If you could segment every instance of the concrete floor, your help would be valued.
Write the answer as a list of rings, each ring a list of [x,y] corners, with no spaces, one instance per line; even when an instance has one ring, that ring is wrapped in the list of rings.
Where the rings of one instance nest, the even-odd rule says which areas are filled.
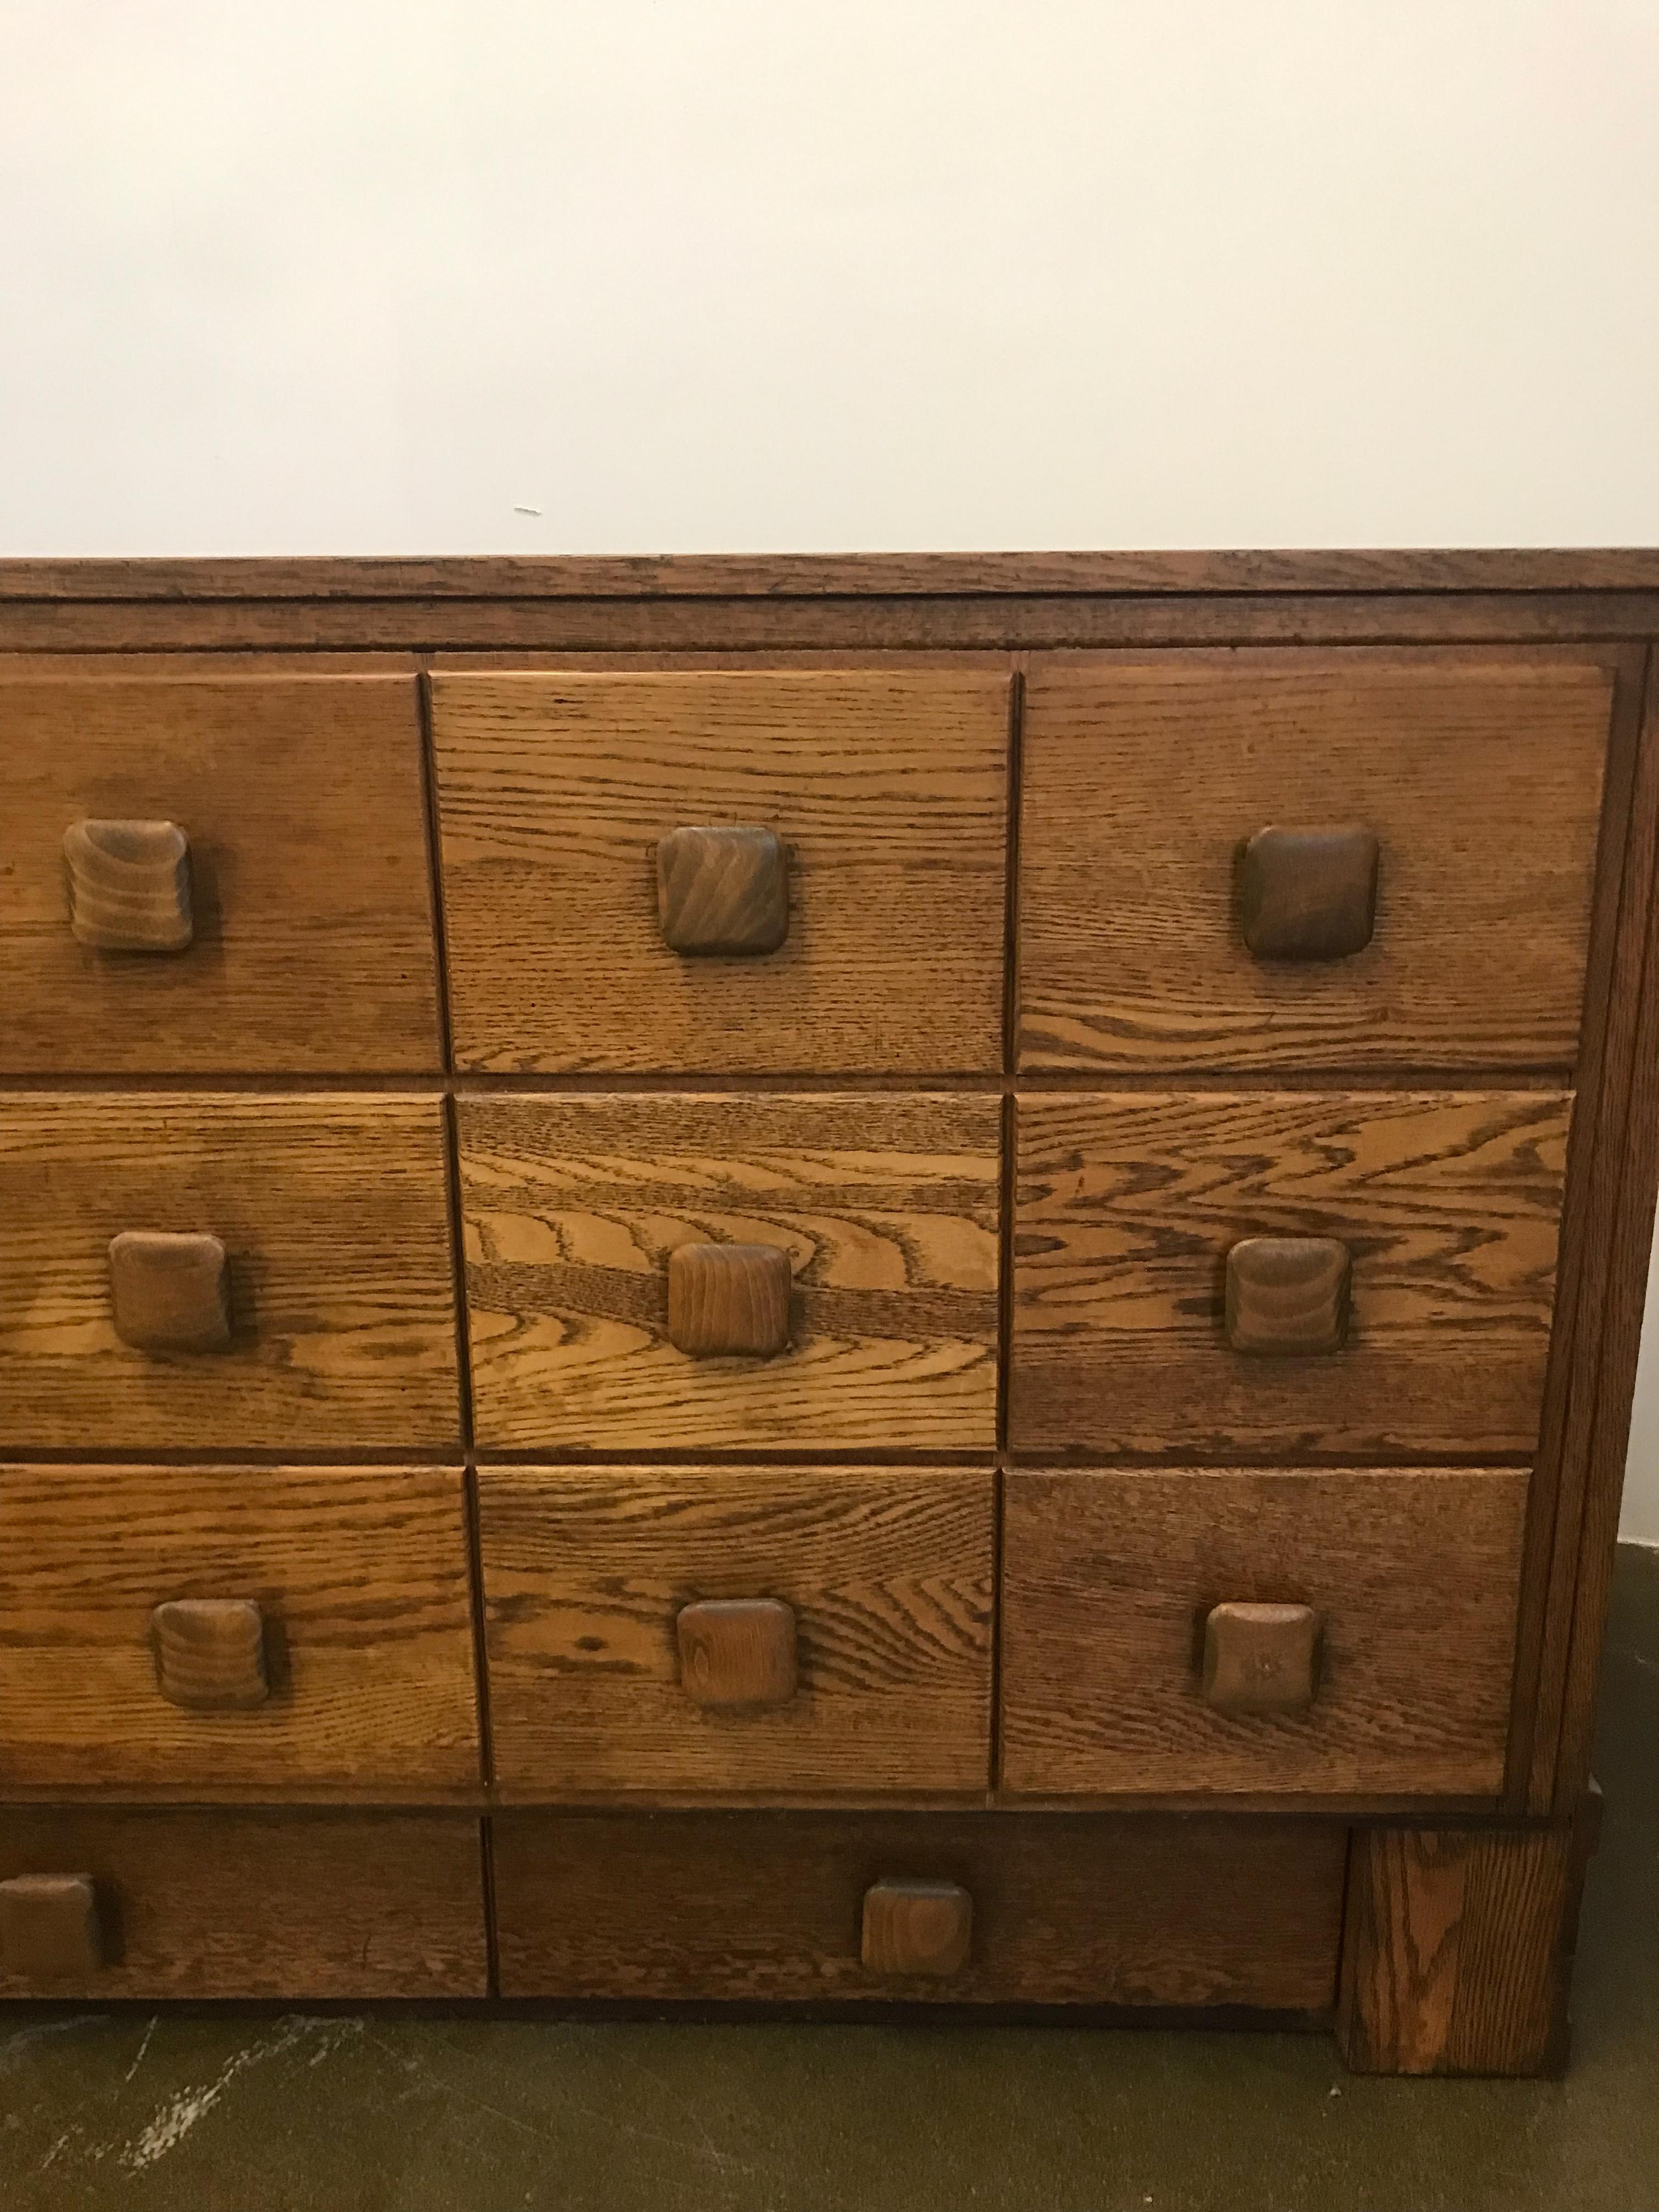
[[[1650,2212],[1659,2192],[1659,1553],[1622,1555],[1604,1684],[1598,1764],[1608,1811],[1580,1936],[1574,2060],[1565,2081],[1416,2083],[1349,2078],[1328,2038],[1046,2029],[584,2026],[374,2018],[0,2020],[0,2209],[190,2208],[190,2212]]]

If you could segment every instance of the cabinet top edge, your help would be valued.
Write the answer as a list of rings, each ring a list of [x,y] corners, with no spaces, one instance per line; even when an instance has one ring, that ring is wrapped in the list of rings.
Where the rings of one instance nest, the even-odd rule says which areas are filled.
[[[692,599],[1173,596],[1316,593],[1604,592],[1659,590],[1659,549],[1492,549],[1455,550],[1125,551],[635,556],[518,556],[0,559],[0,601],[245,601]]]

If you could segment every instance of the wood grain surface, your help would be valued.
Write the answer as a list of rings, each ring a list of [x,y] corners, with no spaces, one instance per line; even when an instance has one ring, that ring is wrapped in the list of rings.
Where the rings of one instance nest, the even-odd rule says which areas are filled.
[[[1576,1913],[1575,1881],[1583,1878],[1570,1828],[1516,1832],[1374,1828],[1356,1831],[1352,1843],[1337,2033],[1345,2060],[1358,2073],[1534,2075],[1564,2060],[1570,1924]]]
[[[1041,1796],[1188,1793],[1479,1796],[1498,1792],[1503,1781],[1527,1484],[1524,1470],[1010,1471],[1005,1478],[1000,1648],[1001,1782],[1006,1790]],[[1205,1622],[1212,1607],[1227,1601],[1310,1606],[1322,1616],[1317,1692],[1304,1717],[1237,1717],[1206,1702],[1202,1674]]]
[[[477,1788],[480,1778],[465,1534],[459,1469],[52,1467],[0,1468],[0,1785],[172,1789],[198,1800],[257,1787],[274,1796],[398,1798]],[[252,1601],[262,1613],[268,1698],[250,1711],[189,1711],[169,1701],[158,1679],[151,1616],[157,1605],[187,1598]]]
[[[989,1469],[483,1469],[479,1474],[481,1537],[495,1778],[504,1797],[558,1799],[698,1791],[758,1794],[983,1793],[988,1785],[994,1492]],[[700,1599],[780,1600],[794,1612],[796,1694],[787,1702],[737,1713],[702,1705],[682,1684],[677,1614]]]
[[[463,1097],[457,1102],[476,1425],[479,1449],[704,1452],[720,1449],[989,1450],[995,1440],[1000,1125],[996,1098],[902,1096],[750,1096]],[[788,1252],[795,1272],[788,1350],[769,1358],[691,1358],[667,1338],[666,1257],[679,1244],[714,1242],[772,1244]]]
[[[1556,1091],[1335,1093],[1306,1091],[1026,1097],[1018,1102],[1010,1438],[1018,1451],[1220,1458],[1529,1457],[1536,1440],[1549,1336],[1571,1095]],[[1349,1316],[1342,1347],[1304,1358],[1253,1358],[1225,1340],[1225,1255],[1238,1240],[1261,1236],[1339,1238],[1352,1255]]]
[[[367,2000],[421,1997],[483,1997],[488,1988],[478,1821],[459,1817],[64,1810],[57,1808],[0,1814],[0,1880],[19,1872],[82,1871],[93,1875],[106,1946],[104,1964],[82,1980],[31,1981],[0,1970],[0,1996],[141,2000]]]
[[[0,804],[7,864],[0,874],[0,1072],[85,1073],[398,1072],[441,1066],[416,687],[411,678],[298,675],[12,678],[0,660]],[[64,833],[87,817],[173,821],[189,837],[193,938],[186,948],[164,956],[99,951],[77,942],[71,928]]]
[[[1024,1069],[1507,1069],[1570,1067],[1576,1054],[1613,671],[1605,656],[1261,653],[1036,661],[1027,678],[1024,715],[1018,1064]],[[1364,951],[1331,963],[1258,961],[1244,945],[1237,906],[1237,864],[1243,844],[1262,829],[1313,830],[1338,822],[1371,830],[1382,845],[1375,933]]]
[[[459,1392],[441,1102],[420,1097],[127,1093],[93,1096],[35,1092],[0,1098],[0,1449],[317,1452],[378,1447],[390,1457],[442,1455],[459,1443]],[[215,1235],[228,1251],[231,1343],[223,1350],[170,1353],[137,1349],[120,1340],[112,1300],[109,1244],[127,1231]]]
[[[1004,665],[981,669],[701,672],[685,674],[441,674],[434,679],[434,728],[441,805],[448,964],[457,1066],[500,1070],[963,1073],[1000,1067],[1010,678]],[[765,826],[788,848],[788,938],[764,959],[684,958],[663,943],[653,859],[658,841],[685,824]]]
[[[830,2002],[874,1998],[1322,2009],[1334,2002],[1346,1832],[1340,1827],[1278,1822],[1039,1815],[582,1814],[514,1814],[492,1823],[502,1995]],[[860,1960],[863,1898],[875,1882],[898,1880],[956,1882],[973,1899],[972,1956],[949,1983],[872,1973]]]

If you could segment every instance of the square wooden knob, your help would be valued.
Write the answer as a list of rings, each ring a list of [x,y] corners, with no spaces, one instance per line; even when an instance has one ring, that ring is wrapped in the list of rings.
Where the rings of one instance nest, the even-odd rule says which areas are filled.
[[[252,1601],[199,1599],[169,1601],[156,1607],[152,1616],[152,1633],[159,1688],[166,1698],[181,1708],[198,1711],[246,1710],[264,1705],[269,1695],[263,1618],[259,1606]]]
[[[789,915],[787,852],[775,833],[763,827],[679,827],[657,843],[655,856],[660,929],[670,949],[686,955],[760,956],[776,951],[787,938]]]
[[[774,1598],[693,1601],[678,1610],[677,1624],[682,1685],[688,1696],[699,1705],[724,1708],[775,1706],[791,1702],[797,1688],[797,1628],[793,1607]]]
[[[1320,1616],[1306,1605],[1229,1602],[1214,1607],[1206,1620],[1203,1665],[1203,1693],[1209,1705],[1224,1713],[1244,1716],[1297,1715],[1307,1711],[1315,1698]]]
[[[878,1975],[942,1978],[957,1973],[969,1961],[972,1938],[973,1909],[970,1893],[955,1883],[941,1881],[884,1879],[868,1887],[863,1899],[861,1957],[866,1970]]]
[[[1346,1244],[1331,1238],[1260,1237],[1243,1240],[1231,1247],[1226,1261],[1225,1329],[1229,1343],[1237,1352],[1256,1356],[1292,1356],[1326,1353],[1340,1348],[1346,1337],[1350,1305],[1351,1259]]]
[[[793,1267],[788,1254],[777,1247],[745,1244],[690,1244],[673,1248],[667,1259],[668,1337],[678,1350],[693,1357],[738,1356],[770,1357],[788,1347]]]
[[[189,843],[184,830],[170,821],[88,819],[75,823],[64,835],[63,846],[68,872],[71,930],[77,942],[100,951],[175,952],[190,946],[194,933]]]
[[[1379,843],[1370,830],[1352,827],[1296,830],[1272,827],[1259,831],[1244,848],[1239,875],[1238,908],[1243,942],[1258,959],[1326,961],[1350,957],[1365,949],[1374,932]]]
[[[0,1968],[7,1976],[31,1984],[82,1984],[105,1963],[105,1948],[94,1884],[89,1875],[21,1875],[0,1882]]]
[[[225,1349],[231,1341],[227,1253],[219,1237],[210,1234],[177,1234],[152,1231],[123,1231],[112,1239],[108,1252],[115,1329],[124,1342],[143,1351],[198,1352]]]

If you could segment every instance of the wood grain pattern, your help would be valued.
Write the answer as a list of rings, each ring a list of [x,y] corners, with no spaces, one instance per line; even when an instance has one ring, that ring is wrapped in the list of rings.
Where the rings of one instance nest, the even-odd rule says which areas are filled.
[[[659,923],[665,944],[680,954],[757,957],[775,951],[788,934],[788,852],[774,831],[764,827],[713,826],[677,828],[659,842],[654,851]]]
[[[1035,663],[1027,678],[1024,732],[1019,1064],[1022,1068],[1513,1069],[1571,1066],[1577,1051],[1602,776],[1613,696],[1611,664],[1594,656],[1261,653]],[[1382,848],[1375,934],[1365,949],[1339,963],[1262,961],[1250,955],[1232,909],[1235,855],[1262,825],[1338,820],[1368,828]]]
[[[724,1449],[988,1450],[995,1441],[1000,1118],[994,1097],[750,1096],[463,1097],[457,1102],[476,1427],[480,1449],[702,1452]],[[667,1337],[665,1265],[675,1247],[712,1241],[772,1244],[788,1254],[794,1271],[788,1351],[769,1359],[689,1359]]]
[[[10,680],[0,663],[0,819],[7,823],[7,866],[0,874],[0,1071],[119,1073],[436,1070],[440,1055],[415,684],[412,679],[304,675]],[[192,942],[166,959],[109,956],[77,943],[70,927],[63,846],[64,831],[85,818],[172,819],[189,837],[193,916]]]
[[[887,1977],[922,1977],[947,1979],[958,1974],[968,1962],[972,1945],[973,1907],[970,1893],[954,1882],[886,1879],[872,1884],[863,1898],[860,1961],[868,1973]]]
[[[179,1233],[131,1229],[117,1233],[108,1249],[112,1322],[121,1342],[137,1350],[165,1352],[203,1352],[225,1350],[232,1341],[228,1262],[222,1240],[210,1232]]]
[[[107,1947],[101,1965],[81,1977],[41,1979],[0,1963],[0,1997],[82,1996],[95,2000],[353,2000],[484,1996],[487,1975],[478,1821],[454,1816],[383,1814],[332,1815],[52,1809],[0,1813],[0,1876],[84,1868],[95,1882]]]
[[[1574,1844],[1569,1828],[1515,1831],[1356,1830],[1352,1852],[1337,2034],[1347,2065],[1357,2072],[1408,2075],[1535,2075],[1564,2059],[1569,1926],[1576,1911]]]
[[[982,1792],[988,1784],[994,1534],[994,1488],[988,1469],[481,1469],[480,1530],[495,1775],[503,1796],[546,1799],[699,1791],[750,1794]],[[781,1601],[794,1613],[796,1693],[787,1703],[735,1713],[693,1703],[683,1687],[676,1616],[696,1601],[757,1597]]]
[[[441,1102],[425,1098],[133,1093],[94,1096],[39,1092],[0,1098],[0,1444],[5,1449],[337,1451],[377,1446],[392,1456],[441,1455],[459,1444],[459,1394]],[[138,1224],[153,1231],[216,1234],[229,1254],[229,1346],[210,1355],[137,1350],[122,1341],[111,1306],[108,1250],[112,1237]]]
[[[188,838],[175,823],[166,821],[84,820],[72,824],[64,833],[63,848],[68,878],[70,929],[77,943],[98,951],[173,953],[185,949],[193,939],[193,908]]]
[[[503,1996],[737,1999],[819,2003],[903,1996],[956,2002],[1254,2007],[1316,2011],[1333,2002],[1346,1835],[1340,1827],[1277,1822],[1061,1815],[694,1814],[668,1816],[507,1814],[492,1824]],[[862,1900],[872,1885],[896,1879],[955,1882],[974,1899],[973,1955],[945,1989],[932,1978],[896,1981],[861,1962]]]
[[[276,1796],[398,1798],[477,1787],[479,1765],[461,1474],[444,1469],[52,1467],[0,1468],[0,1796],[9,1785],[119,1789],[167,1785],[198,1800],[256,1786]],[[254,1710],[185,1711],[161,1694],[150,1635],[158,1603],[230,1595],[256,1603],[264,1617],[269,1698]]]
[[[1312,1091],[1026,1097],[1018,1101],[1010,1439],[1018,1451],[1221,1458],[1530,1457],[1536,1441],[1548,1343],[1571,1097],[1559,1091],[1336,1093]],[[1352,1257],[1350,1311],[1343,1348],[1310,1358],[1258,1358],[1233,1351],[1225,1341],[1225,1255],[1240,1239],[1261,1236],[1340,1238]]]
[[[1493,1795],[1502,1787],[1527,1484],[1524,1470],[1009,1471],[1005,1479],[1000,1649],[1001,1783],[1008,1791],[1042,1796],[1283,1792],[1305,1796]],[[1233,1717],[1206,1703],[1201,1674],[1204,1625],[1221,1601],[1309,1606],[1322,1617],[1319,1695],[1302,1718]]]
[[[503,1070],[960,1073],[1000,1066],[1008,673],[993,669],[696,672],[686,674],[439,674],[433,693],[456,1065]],[[684,962],[662,942],[652,854],[660,838],[687,823],[765,823],[789,848],[791,925],[787,939],[764,960]]]

